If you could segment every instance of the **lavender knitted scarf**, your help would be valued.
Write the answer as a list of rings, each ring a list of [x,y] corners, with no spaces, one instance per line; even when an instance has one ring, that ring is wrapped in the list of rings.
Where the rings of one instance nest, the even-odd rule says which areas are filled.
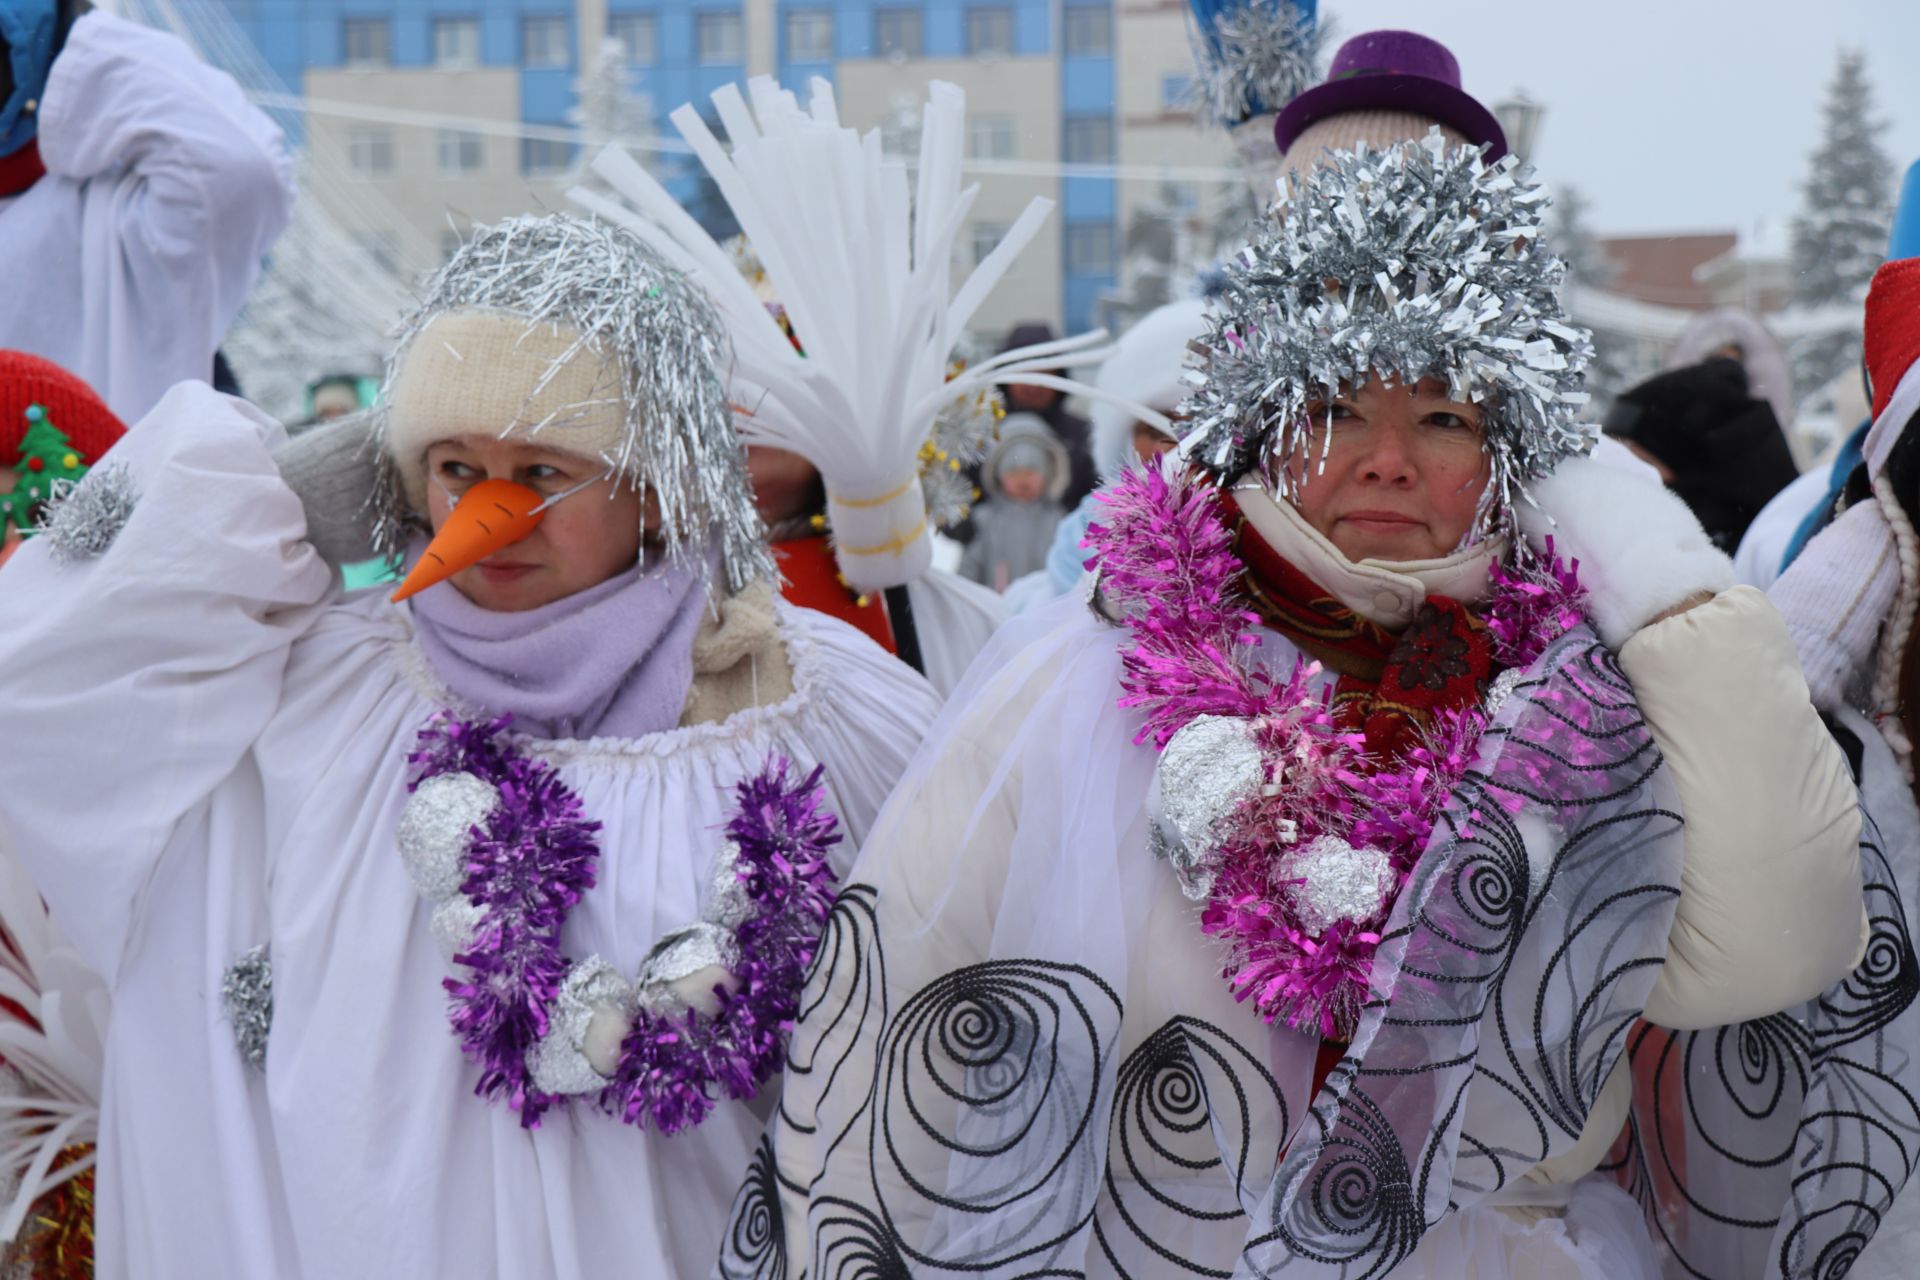
[[[645,568],[638,566],[562,600],[525,612],[495,612],[477,607],[448,582],[430,588],[410,601],[419,645],[439,679],[460,699],[493,715],[511,714],[517,731],[545,739],[632,738],[672,728],[679,722],[692,680],[692,646],[706,596],[697,566],[665,562]]]

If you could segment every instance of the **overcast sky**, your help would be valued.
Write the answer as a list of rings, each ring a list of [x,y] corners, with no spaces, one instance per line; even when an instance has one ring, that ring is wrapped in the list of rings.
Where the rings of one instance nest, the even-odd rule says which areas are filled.
[[[1321,12],[1339,24],[1335,39],[1378,27],[1405,27],[1439,38],[1457,54],[1467,90],[1488,104],[1519,88],[1547,106],[1532,158],[1547,183],[1576,185],[1590,202],[1592,229],[1603,234],[1720,229],[1752,232],[1757,218],[1783,221],[1798,211],[1808,157],[1818,143],[1822,105],[1840,47],[1864,48],[1878,116],[1888,124],[1881,141],[1899,176],[1920,154],[1920,0],[1321,0]]]

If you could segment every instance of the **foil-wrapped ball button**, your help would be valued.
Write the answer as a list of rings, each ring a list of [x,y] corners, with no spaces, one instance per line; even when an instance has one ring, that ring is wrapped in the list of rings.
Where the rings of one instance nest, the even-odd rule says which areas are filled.
[[[1379,916],[1387,905],[1395,881],[1391,861],[1386,852],[1369,846],[1357,848],[1341,837],[1322,835],[1281,861],[1277,877],[1286,882],[1283,892],[1303,925],[1319,933],[1340,922],[1360,924]]]
[[[1197,852],[1212,851],[1220,838],[1222,826],[1241,804],[1261,793],[1266,777],[1265,762],[1250,721],[1236,717],[1204,715],[1196,717],[1174,734],[1161,754],[1158,771],[1161,818],[1172,826],[1182,840]]]
[[[421,782],[407,802],[399,825],[397,841],[406,872],[417,893],[430,901],[441,902],[457,894],[465,878],[466,857],[472,829],[484,823],[499,801],[495,786],[467,772],[440,774]]]

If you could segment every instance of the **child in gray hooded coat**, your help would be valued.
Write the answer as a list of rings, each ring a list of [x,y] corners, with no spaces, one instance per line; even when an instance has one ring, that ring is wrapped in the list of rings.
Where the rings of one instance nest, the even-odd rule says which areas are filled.
[[[1055,529],[1066,513],[1062,501],[1071,477],[1070,456],[1043,419],[1031,413],[1013,413],[1004,420],[999,441],[984,463],[982,482],[988,495],[973,513],[976,535],[968,544],[961,565],[962,574],[999,592],[1017,579],[1044,566]]]

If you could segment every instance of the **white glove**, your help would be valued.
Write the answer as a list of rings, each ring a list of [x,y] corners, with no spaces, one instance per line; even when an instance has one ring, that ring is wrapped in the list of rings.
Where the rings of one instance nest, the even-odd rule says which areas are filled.
[[[1589,591],[1588,609],[1604,643],[1617,652],[1632,635],[1667,612],[1702,595],[1716,595],[1735,584],[1731,559],[1715,547],[1685,503],[1659,483],[1609,462],[1583,457],[1564,460],[1548,478],[1531,482],[1515,506],[1520,531],[1534,548],[1543,552],[1546,538],[1553,538],[1555,553],[1564,561],[1579,560],[1579,578]]]

